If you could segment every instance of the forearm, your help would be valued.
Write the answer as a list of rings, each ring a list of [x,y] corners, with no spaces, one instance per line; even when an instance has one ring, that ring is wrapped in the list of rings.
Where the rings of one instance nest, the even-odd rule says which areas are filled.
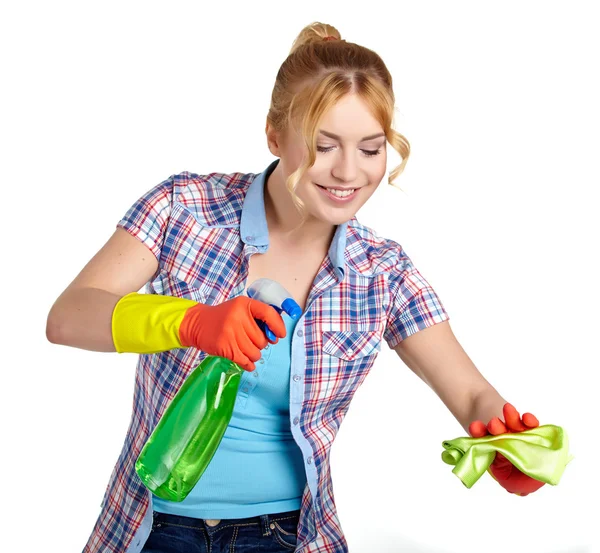
[[[92,351],[109,352],[116,352],[111,327],[112,315],[115,307],[121,296],[96,288],[76,288],[67,290],[56,300],[47,317],[46,336],[50,342]]]

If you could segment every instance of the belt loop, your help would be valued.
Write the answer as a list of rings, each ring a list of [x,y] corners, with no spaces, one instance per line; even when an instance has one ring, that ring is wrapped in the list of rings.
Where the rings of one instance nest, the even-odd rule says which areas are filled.
[[[270,536],[271,534],[271,530],[269,524],[269,515],[267,514],[263,514],[265,515],[260,515],[261,525],[262,535],[265,536]]]

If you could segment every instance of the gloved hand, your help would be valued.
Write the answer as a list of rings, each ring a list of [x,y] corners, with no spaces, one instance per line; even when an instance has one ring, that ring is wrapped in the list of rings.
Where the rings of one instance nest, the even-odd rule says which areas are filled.
[[[122,297],[116,304],[112,317],[112,336],[117,352],[154,353],[184,347],[195,347],[209,354],[227,358],[249,371],[253,371],[263,349],[269,341],[254,319],[263,320],[279,339],[286,336],[285,324],[280,314],[271,306],[261,301],[241,295],[214,306],[204,304],[185,298],[133,292]]]
[[[496,435],[511,432],[519,432],[540,426],[537,418],[530,413],[525,413],[522,418],[514,407],[510,403],[506,403],[503,407],[504,422],[497,417],[492,418],[486,426],[480,419],[469,424],[469,432],[472,437],[482,437],[489,434]],[[487,470],[501,486],[511,493],[524,496],[536,491],[545,483],[534,479],[520,471],[513,465],[501,453],[496,453],[495,459]]]
[[[224,357],[237,363],[243,368],[250,371],[255,369],[254,362],[260,359],[262,349],[270,342],[255,320],[259,319],[265,322],[277,337],[286,337],[286,327],[281,315],[271,306],[261,301],[244,296],[240,296],[214,306],[199,303],[187,310],[179,328],[179,336],[184,347],[191,346],[198,348],[210,354]]]

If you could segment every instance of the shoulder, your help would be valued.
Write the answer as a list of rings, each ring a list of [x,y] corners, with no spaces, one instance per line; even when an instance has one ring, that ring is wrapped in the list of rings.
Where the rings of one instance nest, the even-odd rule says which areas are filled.
[[[357,272],[367,276],[373,276],[383,273],[402,273],[412,268],[412,262],[400,244],[394,240],[381,236],[373,229],[361,223],[355,217],[348,222],[347,244],[346,253],[348,264]]]
[[[209,226],[223,226],[239,224],[243,203],[248,189],[257,174],[236,172],[230,173],[215,172],[207,174],[199,174],[187,171],[172,175],[173,187],[173,203],[181,206],[191,213],[201,224]]]

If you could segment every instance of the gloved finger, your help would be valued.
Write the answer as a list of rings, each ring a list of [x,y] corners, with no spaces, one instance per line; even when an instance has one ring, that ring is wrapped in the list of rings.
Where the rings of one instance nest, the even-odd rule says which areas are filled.
[[[533,414],[529,413],[525,413],[524,415],[523,413],[522,419],[523,423],[529,428],[535,428],[539,426],[539,422],[538,420]]]
[[[250,299],[248,303],[248,308],[252,317],[254,318],[263,320],[268,326],[275,336],[279,338],[285,338],[287,329],[286,328],[282,317],[272,306],[258,300]]]
[[[225,354],[221,353],[220,355],[225,357],[229,359],[235,363],[243,369],[247,371],[252,371],[256,368],[254,363],[249,357],[245,355],[243,351],[236,347],[231,349],[231,353]]]
[[[506,426],[498,417],[494,417],[488,422],[487,429],[490,434],[495,435],[503,434],[509,432]]]
[[[231,337],[223,334],[210,350],[205,350],[208,354],[224,357],[234,362],[245,370],[250,371],[255,370],[254,360],[258,361],[261,356],[260,351],[252,343],[248,337],[244,339],[243,335],[238,338],[236,343],[235,337]],[[254,359],[252,359],[245,353],[252,352]],[[240,339],[244,345],[239,344]]]
[[[251,344],[259,350],[263,350],[269,343],[274,343],[269,341],[261,327],[265,324],[259,319],[251,318],[242,320],[237,326],[242,330],[237,337],[238,343],[241,349],[246,352],[250,351],[252,349],[250,345]]]
[[[507,428],[512,432],[521,432],[528,429],[523,423],[518,412],[512,404],[506,403],[503,407],[504,420]]]
[[[247,362],[239,363],[237,364],[245,370],[249,372],[252,372],[256,369],[255,364],[248,360]]]
[[[475,438],[479,438],[484,436],[488,434],[485,424],[481,420],[476,420],[471,423],[468,428],[470,435]]]
[[[258,346],[255,341],[253,341],[249,335],[242,333],[238,336],[238,341],[237,345],[241,354],[242,354],[250,361],[254,363],[258,361],[262,357],[261,348],[262,346],[263,350],[266,345],[266,338],[262,334],[261,341]]]
[[[234,358],[235,362],[243,369],[250,372],[254,371],[256,367],[252,359],[245,355],[243,351],[239,350],[236,354]]]

